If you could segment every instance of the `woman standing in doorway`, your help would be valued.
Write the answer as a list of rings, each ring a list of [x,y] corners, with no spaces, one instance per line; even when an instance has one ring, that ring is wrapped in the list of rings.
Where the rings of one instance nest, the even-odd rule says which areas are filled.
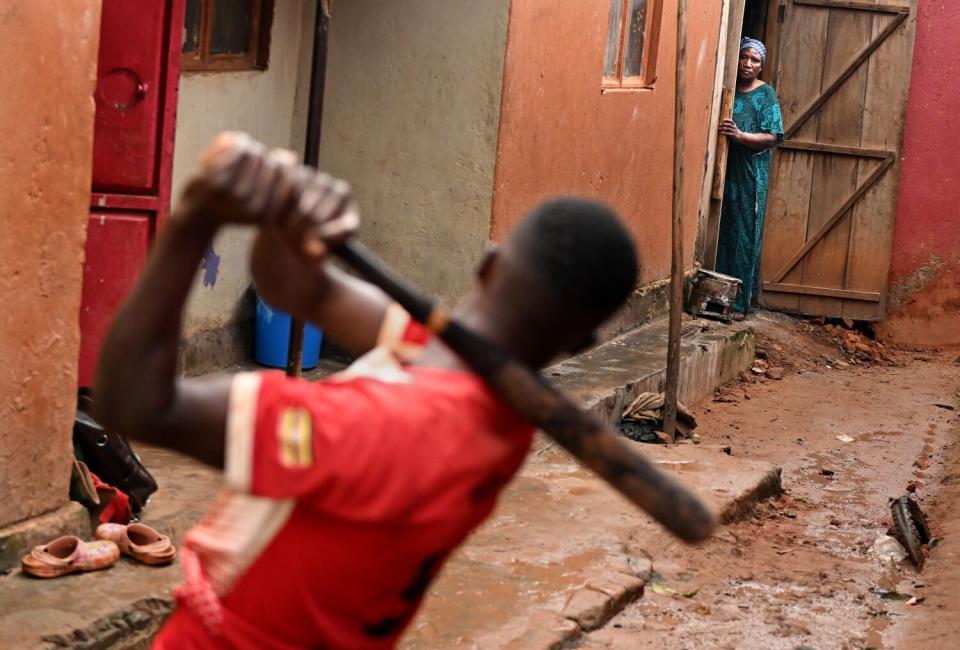
[[[766,48],[758,39],[744,38],[741,42],[737,86],[732,119],[724,119],[719,126],[719,131],[729,139],[729,150],[718,243],[716,271],[741,279],[741,292],[734,306],[734,319],[743,321],[752,303],[756,301],[760,289],[759,263],[768,185],[771,150],[783,137],[782,117],[777,95],[771,87],[758,78],[766,58]]]

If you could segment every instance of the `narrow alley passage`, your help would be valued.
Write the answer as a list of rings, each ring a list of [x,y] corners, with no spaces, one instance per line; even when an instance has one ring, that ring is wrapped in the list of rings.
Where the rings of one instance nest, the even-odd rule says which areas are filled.
[[[704,546],[691,548],[665,537],[662,547],[649,549],[655,573],[643,596],[605,626],[579,639],[578,648],[731,648],[782,649],[956,647],[960,642],[957,597],[960,581],[956,563],[960,514],[956,505],[960,485],[960,428],[956,410],[960,377],[956,352],[885,351],[894,364],[848,367],[836,349],[804,332],[804,327],[780,316],[760,315],[757,324],[759,354],[788,369],[782,382],[747,375],[695,408],[702,443],[729,446],[734,456],[769,461],[782,467],[784,496],[761,505],[756,517],[726,527]],[[914,490],[939,541],[921,573],[908,560],[893,565],[877,557],[873,544],[891,525],[888,499]]]

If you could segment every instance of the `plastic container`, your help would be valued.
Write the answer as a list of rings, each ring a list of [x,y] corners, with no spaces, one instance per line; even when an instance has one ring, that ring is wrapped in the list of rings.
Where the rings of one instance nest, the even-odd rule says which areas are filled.
[[[291,316],[285,312],[273,308],[257,294],[256,305],[255,332],[255,358],[258,364],[274,368],[286,368],[289,346]],[[318,363],[322,338],[322,330],[311,323],[306,323],[304,330],[302,362],[302,369],[313,369]]]

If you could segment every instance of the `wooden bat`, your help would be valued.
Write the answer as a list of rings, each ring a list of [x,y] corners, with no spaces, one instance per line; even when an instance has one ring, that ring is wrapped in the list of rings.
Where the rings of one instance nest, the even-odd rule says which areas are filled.
[[[690,543],[705,540],[715,527],[715,518],[704,504],[691,492],[630,447],[620,436],[610,432],[598,418],[577,406],[536,372],[512,358],[496,345],[462,326],[422,292],[393,271],[354,238],[330,248],[333,253],[406,309],[414,319],[428,327],[467,363],[504,402],[559,443],[582,463],[609,483],[629,500],[644,510],[681,539]],[[229,155],[232,148],[249,146],[249,139],[239,134],[221,134],[203,157],[203,167],[208,174],[214,173],[237,157]]]

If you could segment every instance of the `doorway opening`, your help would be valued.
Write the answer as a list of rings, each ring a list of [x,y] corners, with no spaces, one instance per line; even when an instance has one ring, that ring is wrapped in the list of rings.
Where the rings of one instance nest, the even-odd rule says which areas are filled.
[[[785,0],[745,0],[741,35],[745,37],[755,38],[763,42],[767,49],[767,60],[760,75],[762,80],[775,86],[776,69],[779,34],[778,26],[782,19],[785,8]]]
[[[743,27],[741,32],[744,37],[756,38],[762,41],[766,41],[766,22],[769,8],[769,4],[768,0],[746,0],[744,12]]]

